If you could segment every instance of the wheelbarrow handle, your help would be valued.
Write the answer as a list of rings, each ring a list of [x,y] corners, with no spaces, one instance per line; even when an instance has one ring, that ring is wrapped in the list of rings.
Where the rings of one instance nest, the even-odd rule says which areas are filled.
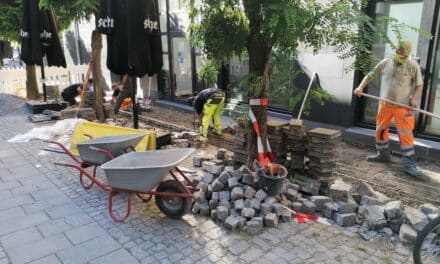
[[[66,146],[65,146],[61,143],[56,141],[44,140],[43,140],[44,142],[57,145],[63,150],[65,154],[69,155],[73,160],[79,164],[80,164],[83,162],[80,160],[76,157],[68,150]]]
[[[68,165],[70,164],[64,163],[54,162],[53,164],[57,166],[72,167]]]
[[[83,135],[88,138],[90,139],[94,139],[92,138],[94,137],[89,134],[84,133]]]
[[[93,150],[97,151],[105,155],[110,159],[114,159],[114,156],[108,151],[104,149],[95,147],[93,146],[88,147]]]

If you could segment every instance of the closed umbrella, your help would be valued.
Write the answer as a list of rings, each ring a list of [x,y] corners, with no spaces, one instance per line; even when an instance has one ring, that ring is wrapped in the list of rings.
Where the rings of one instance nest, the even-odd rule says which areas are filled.
[[[38,4],[39,0],[23,0],[22,5],[22,22],[20,34],[21,42],[21,59],[28,65],[40,65],[43,81],[43,88],[44,100],[47,101],[46,92],[43,58],[45,55],[48,65],[51,66],[66,67],[66,61],[57,32],[57,28],[53,14],[49,9],[41,10]]]
[[[142,77],[147,74],[151,76],[159,72],[163,65],[162,52],[162,47],[159,22],[159,14],[156,0],[128,0],[124,1],[114,0],[101,0],[98,22],[98,28],[99,32],[107,35],[108,54],[107,55],[107,67],[113,72],[120,75],[129,74],[132,78],[132,87],[133,117],[134,127],[138,128],[138,106],[136,100],[136,77]]]

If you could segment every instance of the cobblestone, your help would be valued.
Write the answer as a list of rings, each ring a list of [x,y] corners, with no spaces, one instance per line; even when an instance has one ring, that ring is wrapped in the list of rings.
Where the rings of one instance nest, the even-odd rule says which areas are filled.
[[[118,259],[124,259],[124,263],[265,263],[270,262],[285,263],[382,263],[387,255],[393,261],[404,262],[410,259],[408,255],[400,254],[405,250],[389,251],[378,241],[365,242],[362,247],[366,251],[356,250],[357,245],[363,241],[359,236],[351,237],[343,236],[342,229],[324,226],[316,223],[298,224],[296,222],[279,224],[277,228],[264,229],[261,233],[255,236],[242,235],[237,232],[228,232],[208,218],[191,215],[187,215],[181,220],[173,220],[166,217],[158,210],[154,203],[144,204],[134,197],[131,216],[122,224],[113,222],[107,212],[107,194],[95,186],[87,190],[82,189],[78,181],[78,172],[73,169],[53,166],[53,162],[64,162],[69,161],[67,156],[40,151],[47,145],[39,140],[23,144],[10,144],[4,141],[20,133],[26,132],[35,125],[27,122],[24,114],[12,117],[0,117],[0,191],[5,199],[0,199],[0,263],[9,263],[9,257],[49,263],[53,260],[98,263],[118,262]],[[115,213],[122,214],[125,209],[125,196],[117,195],[114,200]],[[18,256],[17,249],[20,245],[30,245],[44,240],[26,256]],[[64,238],[48,251],[43,251],[42,246],[53,240],[53,236]],[[13,172],[2,173],[4,166],[24,167]],[[182,163],[182,167],[192,168],[192,157]],[[11,174],[22,172],[31,177],[14,178]],[[11,154],[7,164],[1,155],[4,151]],[[106,182],[102,171],[98,170],[97,178]]]

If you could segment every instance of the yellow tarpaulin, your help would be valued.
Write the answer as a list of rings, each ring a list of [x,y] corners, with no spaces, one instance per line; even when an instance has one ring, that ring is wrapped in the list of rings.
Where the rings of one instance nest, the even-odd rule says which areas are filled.
[[[70,147],[70,151],[75,155],[79,155],[76,145],[77,143],[90,139],[83,134],[88,134],[94,138],[117,135],[146,133],[146,135],[135,148],[137,152],[138,151],[153,150],[156,148],[156,133],[153,131],[147,131],[129,128],[108,125],[90,122],[84,122],[77,125],[75,128],[72,138]]]

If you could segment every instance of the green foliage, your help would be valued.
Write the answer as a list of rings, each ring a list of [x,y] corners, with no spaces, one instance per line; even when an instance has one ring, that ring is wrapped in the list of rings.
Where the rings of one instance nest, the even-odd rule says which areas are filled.
[[[20,22],[21,16],[21,0],[7,0],[0,2],[0,38],[10,42],[14,42],[18,43],[19,41]]]
[[[41,7],[46,8],[52,7],[58,10],[67,16],[72,20],[82,18],[89,18],[89,16],[98,10],[99,6],[99,0],[40,0],[39,4]]]
[[[74,19],[88,16],[98,9],[99,0],[40,0],[39,4],[41,8],[52,8],[58,24],[58,29],[60,32],[66,29]],[[0,38],[4,39],[8,41],[17,43],[20,41],[19,34],[21,26],[22,6],[22,0],[4,0],[0,2]]]
[[[230,117],[235,121],[242,127],[246,127],[246,126],[250,120],[249,115],[249,106],[246,104],[230,104],[231,109],[226,109],[229,111],[224,111],[224,114]]]
[[[383,17],[374,23],[373,19],[364,13],[363,9],[368,4],[367,0],[320,1],[316,0],[301,1],[295,0],[239,0],[186,0],[189,4],[191,17],[194,22],[190,28],[191,42],[195,45],[202,46],[205,53],[211,58],[224,61],[234,56],[240,56],[246,48],[250,49],[250,40],[257,39],[275,50],[287,53],[295,53],[299,45],[312,48],[315,53],[325,46],[334,46],[342,59],[356,56],[357,58],[352,68],[366,72],[370,69],[371,61],[377,60],[371,51],[372,44],[379,39],[386,43],[393,45],[386,33],[388,28],[395,32],[398,38],[405,38],[399,33],[404,29],[409,29],[418,32],[425,37],[429,37],[429,34],[422,32],[418,29],[404,24],[393,18]]]
[[[190,18],[194,21],[201,19],[204,23],[192,23],[189,28],[190,32],[190,41],[192,45],[201,47],[204,52],[210,58],[219,62],[227,62],[233,56],[241,56],[245,49],[247,38],[249,34],[249,29],[248,22],[245,15],[238,2],[233,0],[227,1],[220,1],[208,0],[202,1],[201,7],[196,7],[193,0],[190,0]]]
[[[280,103],[289,107],[289,109],[293,111],[303,100],[307,87],[297,87],[296,82],[297,78],[307,74],[301,69],[296,69],[294,63],[295,56],[288,54],[279,52],[274,54],[274,68],[272,71],[269,94],[272,101],[276,100]],[[327,92],[320,87],[316,79],[315,79],[313,83],[305,104],[303,115],[308,115],[311,107],[311,102],[315,102],[323,106],[331,97]]]
[[[216,79],[218,74],[218,70],[219,66],[213,61],[209,60],[205,62],[205,63],[200,69],[198,73],[198,78],[204,81],[204,82],[207,86],[208,87],[213,87],[216,81]]]

